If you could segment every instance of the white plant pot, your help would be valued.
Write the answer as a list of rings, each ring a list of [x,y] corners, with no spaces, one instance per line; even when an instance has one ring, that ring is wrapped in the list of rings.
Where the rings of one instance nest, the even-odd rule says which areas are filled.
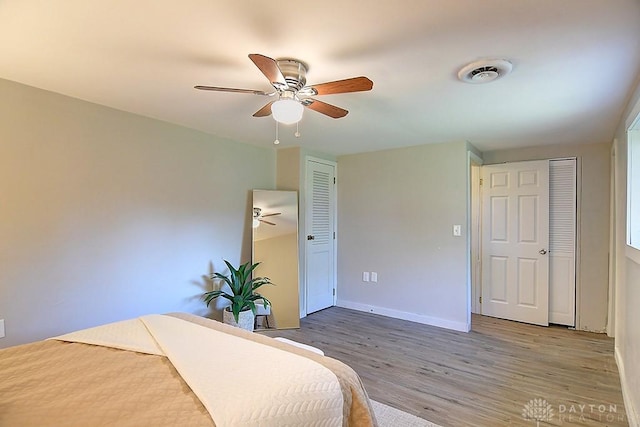
[[[255,317],[253,313],[250,309],[248,310],[242,311],[239,313],[238,322],[236,322],[231,310],[226,308],[223,311],[223,322],[230,325],[244,329],[248,331],[253,332],[254,328]]]

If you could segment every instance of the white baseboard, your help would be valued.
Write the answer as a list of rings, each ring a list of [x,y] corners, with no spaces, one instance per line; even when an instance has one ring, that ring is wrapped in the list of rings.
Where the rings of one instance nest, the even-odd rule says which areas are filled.
[[[469,332],[471,328],[471,325],[463,322],[458,322],[445,319],[428,316],[381,307],[375,306],[349,301],[338,299],[336,305],[340,307],[351,309],[359,311],[381,315],[393,318],[405,320],[433,326],[464,332]]]
[[[634,405],[635,400],[629,388],[623,359],[619,352],[619,348],[616,345],[615,350],[615,358],[618,368],[620,376],[621,386],[622,393],[627,416],[629,427],[640,427],[640,417],[637,409]]]

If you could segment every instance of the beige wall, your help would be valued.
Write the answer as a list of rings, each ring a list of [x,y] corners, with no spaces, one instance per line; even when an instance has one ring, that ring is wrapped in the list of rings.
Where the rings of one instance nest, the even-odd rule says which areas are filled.
[[[622,120],[616,132],[615,157],[615,204],[614,208],[615,236],[612,247],[613,259],[611,266],[613,270],[615,303],[615,344],[616,358],[621,377],[622,389],[630,425],[640,426],[640,265],[637,261],[640,255],[626,245],[626,223],[627,203],[626,199],[627,183],[627,154],[628,144],[626,132],[632,122],[640,113],[640,85],[638,85],[623,115]]]
[[[305,272],[306,264],[306,255],[305,251],[306,245],[306,225],[305,208],[306,204],[305,193],[306,167],[306,158],[313,157],[334,162],[336,157],[314,151],[301,147],[291,147],[277,150],[277,161],[276,184],[278,190],[298,191],[299,233],[299,300],[300,318],[306,317],[306,276]]]
[[[273,188],[275,184],[275,152],[221,139],[199,132],[6,81],[0,80],[0,318],[5,319],[7,337],[0,340],[0,347],[22,343],[77,329],[149,313],[185,311],[203,315],[209,313],[201,299],[211,262],[216,271],[223,271],[223,257],[235,264],[250,259],[251,237],[250,217],[251,188]]]
[[[568,157],[577,157],[578,175],[578,232],[577,269],[576,273],[577,289],[576,307],[577,311],[576,329],[601,332],[606,331],[608,312],[608,277],[609,207],[610,187],[609,183],[610,171],[610,143],[569,145],[546,145],[528,148],[483,152],[484,164]]]
[[[338,157],[338,305],[444,327],[461,330],[469,330],[469,306],[467,225],[468,221],[467,208],[469,177],[466,142],[428,145]],[[378,272],[378,283],[362,282],[363,271]],[[462,225],[462,237],[454,237],[451,230],[454,224]]]
[[[275,286],[263,286],[258,291],[272,302],[272,315],[269,320],[270,326],[282,329],[291,328],[296,328],[300,327],[299,316],[298,270],[295,260],[298,256],[298,244],[297,233],[292,233],[254,242],[254,258],[261,263],[256,270],[257,275],[269,277]]]
[[[303,183],[300,172],[303,165],[301,161],[301,151],[300,147],[291,147],[293,148],[279,149],[277,152],[277,160],[276,183],[278,190],[297,191],[299,192]]]

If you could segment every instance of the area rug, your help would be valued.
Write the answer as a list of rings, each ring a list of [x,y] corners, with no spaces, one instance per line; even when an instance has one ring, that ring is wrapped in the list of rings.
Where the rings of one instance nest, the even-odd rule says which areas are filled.
[[[440,426],[410,414],[373,400],[371,402],[379,427],[440,427]]]

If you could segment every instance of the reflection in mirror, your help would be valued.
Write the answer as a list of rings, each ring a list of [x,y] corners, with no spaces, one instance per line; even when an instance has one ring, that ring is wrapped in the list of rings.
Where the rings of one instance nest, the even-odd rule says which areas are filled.
[[[298,241],[298,210],[297,193],[292,191],[253,190],[253,262],[261,263],[255,271],[255,275],[269,277],[276,286],[265,286],[260,288],[259,292],[272,302],[269,315],[257,317],[258,327],[266,327],[282,329],[299,327]],[[258,315],[263,311],[259,309]]]

